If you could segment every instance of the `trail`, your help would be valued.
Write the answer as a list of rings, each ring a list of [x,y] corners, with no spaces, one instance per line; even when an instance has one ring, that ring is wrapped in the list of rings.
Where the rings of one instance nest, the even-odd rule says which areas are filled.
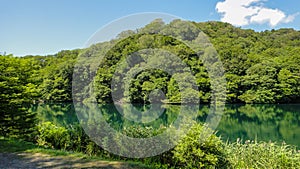
[[[36,169],[49,168],[53,169],[70,168],[93,168],[116,169],[134,169],[141,168],[133,165],[134,164],[129,164],[125,162],[110,161],[88,160],[76,157],[54,156],[38,153],[0,153],[0,168],[3,169],[18,169],[22,168],[27,169]]]

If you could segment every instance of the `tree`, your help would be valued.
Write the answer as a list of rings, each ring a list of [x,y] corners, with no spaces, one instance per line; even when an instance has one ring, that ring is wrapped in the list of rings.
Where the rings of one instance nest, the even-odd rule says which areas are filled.
[[[0,107],[0,134],[3,136],[19,137],[28,139],[33,131],[33,127],[35,126],[35,114],[28,111],[29,105],[35,99],[36,95],[35,84],[34,80],[35,72],[35,67],[30,64],[35,62],[30,59],[19,59],[10,55],[8,56],[0,56]]]

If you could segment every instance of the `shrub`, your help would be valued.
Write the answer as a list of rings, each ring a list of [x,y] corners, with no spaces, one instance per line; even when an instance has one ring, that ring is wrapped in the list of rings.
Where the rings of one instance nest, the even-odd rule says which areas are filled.
[[[124,127],[124,130],[123,128],[122,133],[130,137],[139,138],[143,138],[152,137],[162,133],[165,129],[165,127],[162,127],[158,129],[154,129],[154,128],[150,126],[151,127],[144,127],[137,125],[132,125],[134,126]]]
[[[186,136],[182,138],[174,148],[168,151],[154,157],[145,158],[140,160],[149,165],[155,168],[220,168],[224,167],[225,168],[229,166],[228,160],[226,159],[225,144],[210,130],[205,126],[201,124],[194,124],[190,129]],[[141,138],[150,137],[158,134],[164,131],[164,128],[156,130],[150,127],[145,128],[134,126],[136,127],[124,128],[123,133],[131,137]]]
[[[180,140],[180,141],[177,145],[172,152],[173,154],[173,166],[177,168],[219,168],[228,167],[229,163],[226,159],[226,155],[224,147],[224,143],[206,126],[199,124],[194,124],[190,130],[184,138]]]
[[[83,152],[87,151],[85,150],[90,141],[89,137],[88,137],[83,129],[80,124],[71,124],[73,125],[69,125],[67,129],[68,129],[68,134],[69,132],[71,142],[70,143],[68,148],[67,149],[72,151],[79,152]],[[93,151],[88,151],[91,152]],[[89,152],[88,154],[90,154]]]
[[[67,127],[56,126],[56,125],[50,122],[44,122],[37,125],[37,130],[36,141],[38,145],[48,148],[61,149],[69,151],[80,152],[87,153],[85,154],[92,155],[99,155],[106,156],[107,154],[102,148],[94,143],[85,133],[80,124],[76,124],[70,125]]]
[[[46,147],[48,147],[60,149],[65,149],[69,146],[70,142],[70,136],[67,129],[63,127],[59,127],[50,122],[46,122],[38,124],[37,129],[38,133],[37,137],[37,141],[38,145]]]

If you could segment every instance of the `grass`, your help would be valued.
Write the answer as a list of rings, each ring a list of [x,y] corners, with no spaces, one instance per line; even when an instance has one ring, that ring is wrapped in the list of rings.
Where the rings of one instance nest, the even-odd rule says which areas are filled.
[[[20,140],[14,139],[10,139],[2,137],[0,137],[0,151],[1,153],[8,152],[20,152],[32,149],[37,149],[40,148],[32,143],[28,142],[27,142]]]
[[[24,140],[12,139],[8,138],[0,137],[0,152],[3,153],[11,153],[20,152],[37,153],[41,153],[50,155],[55,156],[59,156],[70,155],[70,152],[63,151],[59,150],[47,149],[40,147],[30,142],[22,141]],[[76,153],[75,152],[76,156],[80,157],[84,154]]]
[[[300,168],[300,151],[296,149],[297,148],[292,146],[284,144],[278,144],[271,142],[262,142],[252,141],[248,140],[244,142],[239,140],[234,143],[226,143],[226,149],[228,154],[228,158],[233,168],[255,168],[253,169],[260,168],[283,168],[288,169],[286,168],[296,169]]]

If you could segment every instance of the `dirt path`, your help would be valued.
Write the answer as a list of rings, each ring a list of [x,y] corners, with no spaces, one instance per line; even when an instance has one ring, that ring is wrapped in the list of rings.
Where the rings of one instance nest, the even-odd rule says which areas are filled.
[[[62,156],[56,156],[54,157],[49,155],[38,153],[0,153],[0,168],[7,169],[18,169],[22,168],[29,169],[34,169],[49,168],[53,169],[70,168],[93,168],[116,169],[134,169],[141,168],[131,164],[126,163],[124,162],[107,161],[91,160],[87,160],[79,158],[74,158]]]

